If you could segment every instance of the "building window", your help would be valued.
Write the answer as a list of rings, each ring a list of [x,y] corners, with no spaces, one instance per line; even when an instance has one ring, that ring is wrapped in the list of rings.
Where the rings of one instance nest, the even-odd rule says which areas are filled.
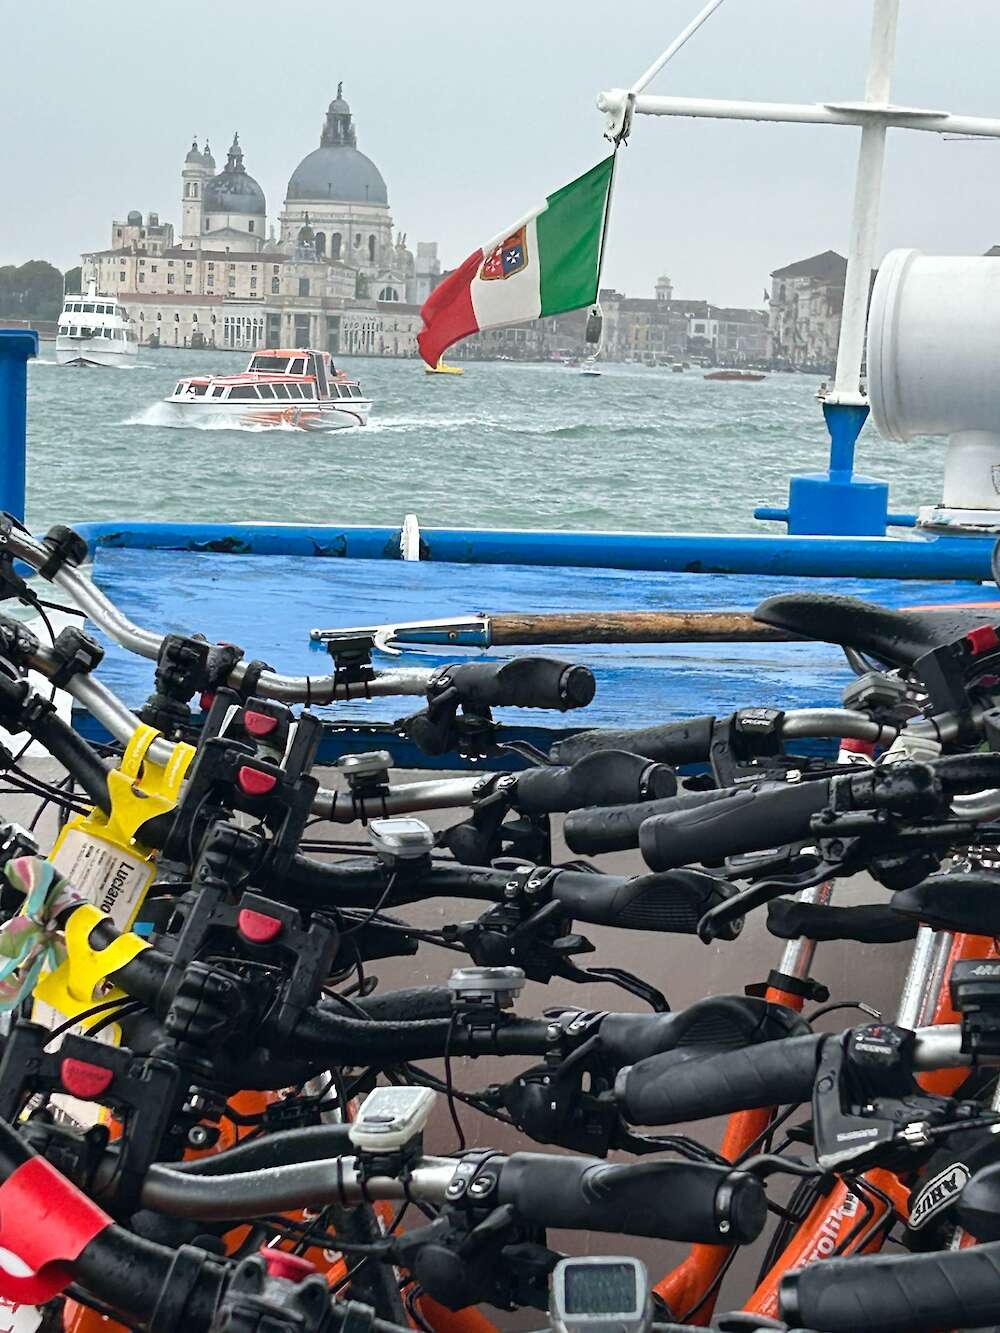
[[[231,271],[235,270],[235,264],[233,263],[229,263],[227,268]]]
[[[273,265],[272,271],[276,276],[279,272],[279,266],[277,265]]]
[[[272,294],[279,294],[280,284],[279,279],[276,277],[272,278],[271,285],[271,290]]]
[[[139,273],[139,282],[144,284],[146,277],[145,273]]]
[[[255,289],[257,286],[257,277],[253,276],[250,280],[250,285],[251,289]]]
[[[210,229],[211,223],[211,218],[205,218],[204,229],[207,233]]]
[[[336,232],[331,235],[330,242],[330,257],[335,260],[339,260],[341,256],[341,245],[342,243],[341,234]]]
[[[153,264],[155,265],[151,265],[151,271],[154,273],[158,272],[157,271],[157,265]]]
[[[298,280],[298,295],[301,297],[307,297],[310,293],[310,279],[301,277]]]
[[[326,254],[326,238],[325,234],[321,232],[317,232],[315,238],[315,251],[318,258],[324,258]]]
[[[376,237],[374,234],[370,234],[368,238],[368,247],[369,261],[374,263],[376,251]]]
[[[214,262],[209,261],[207,264],[207,268],[209,272],[214,272]]]
[[[175,282],[175,274],[171,273],[167,277],[168,285],[173,285]]]
[[[187,269],[191,269],[193,266],[193,261],[189,260],[187,260],[185,266]]]
[[[144,267],[145,265],[145,259],[140,259],[139,262],[140,267]]]
[[[362,237],[361,233],[356,233],[354,239],[354,248],[360,248],[362,241]]]
[[[119,281],[123,284],[126,280],[126,272],[121,272],[119,276]]]
[[[254,220],[250,220],[248,223],[248,232],[253,234],[255,227]]]
[[[174,266],[174,261],[169,259],[168,264],[168,268],[173,268]]]
[[[391,302],[398,301],[399,297],[395,289],[391,287],[384,287],[379,293],[378,297],[379,301]]]
[[[116,233],[117,237],[120,238],[122,237],[122,228],[117,228]]]
[[[179,324],[180,320],[179,313],[175,313],[174,318],[174,322]]]

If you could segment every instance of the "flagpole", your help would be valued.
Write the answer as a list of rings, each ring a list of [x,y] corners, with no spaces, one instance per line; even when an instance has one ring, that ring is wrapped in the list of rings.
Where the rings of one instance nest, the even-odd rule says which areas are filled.
[[[710,0],[703,9],[629,89],[629,93],[634,96],[644,89],[667,63],[686,43],[710,16],[722,4],[724,0]]]

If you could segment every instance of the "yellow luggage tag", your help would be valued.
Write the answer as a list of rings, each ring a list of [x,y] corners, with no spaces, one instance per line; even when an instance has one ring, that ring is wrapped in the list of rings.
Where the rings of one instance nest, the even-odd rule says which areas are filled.
[[[122,934],[104,949],[93,949],[89,937],[95,926],[105,919],[105,914],[93,904],[81,904],[69,917],[64,930],[66,958],[54,971],[44,974],[36,984],[33,993],[37,1001],[50,1007],[67,1018],[74,1018],[97,1005],[129,997],[117,986],[99,989],[106,978],[132,960],[137,954],[150,946],[147,941],[132,933]],[[84,1029],[106,1017],[106,1013],[100,1013],[81,1023]]]
[[[88,943],[89,932],[106,915],[120,932],[129,932],[155,876],[155,853],[136,841],[135,834],[144,822],[175,808],[184,777],[196,752],[192,746],[178,742],[167,765],[159,765],[148,759],[148,750],[161,733],[142,724],[131,738],[118,768],[108,774],[110,815],[97,809],[71,820],[60,833],[49,859],[84,899],[90,900],[71,916],[65,931],[68,958],[61,966],[41,977],[34,989],[33,1020],[52,1028],[109,1000],[128,998],[116,987],[101,988],[101,981],[146,946],[137,935],[124,935],[106,950],[94,951]],[[118,1045],[121,1034],[116,1025],[102,1029],[101,1038]],[[81,1032],[107,1018],[105,1010],[78,1025]]]
[[[110,815],[94,808],[89,814],[73,818],[61,832],[49,859],[80,894],[109,916],[119,931],[130,930],[155,874],[155,853],[137,842],[135,835],[144,822],[175,808],[184,777],[195,753],[193,746],[176,743],[170,760],[164,767],[148,759],[148,750],[161,733],[143,724],[135,732],[124,753],[119,768],[108,773]]]

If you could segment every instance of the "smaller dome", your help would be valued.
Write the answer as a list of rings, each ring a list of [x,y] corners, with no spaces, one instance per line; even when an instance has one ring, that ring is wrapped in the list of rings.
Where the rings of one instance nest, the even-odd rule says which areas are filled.
[[[130,210],[127,216],[127,225],[140,226],[142,225],[142,215],[140,210]]]
[[[350,115],[350,108],[343,96],[343,82],[338,82],[336,97],[329,105],[328,109],[328,113],[332,115]]]
[[[202,151],[202,157],[204,164],[214,170],[216,165],[215,160],[211,152],[208,140],[206,139],[204,147]]]
[[[192,164],[201,165],[204,159],[198,148],[196,139],[193,139],[191,146],[185,157],[185,163]]]
[[[206,183],[204,191],[204,207],[206,214],[213,212],[264,215],[266,211],[265,197],[261,188],[254,178],[247,173],[243,164],[243,153],[236,134],[229,152],[225,169]]]

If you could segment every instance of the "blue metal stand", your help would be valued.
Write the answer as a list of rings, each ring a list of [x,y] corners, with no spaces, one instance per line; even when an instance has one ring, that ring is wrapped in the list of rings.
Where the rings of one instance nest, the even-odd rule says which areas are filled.
[[[788,506],[783,508],[760,507],[754,511],[755,518],[784,521],[791,535],[860,536],[884,536],[889,521],[911,523],[909,516],[888,515],[888,483],[852,472],[856,442],[869,413],[868,405],[824,404],[823,411],[831,441],[828,473],[798,474],[790,478]]]
[[[7,511],[23,523],[25,515],[26,456],[27,360],[38,355],[38,333],[28,330],[0,330],[0,510]]]

